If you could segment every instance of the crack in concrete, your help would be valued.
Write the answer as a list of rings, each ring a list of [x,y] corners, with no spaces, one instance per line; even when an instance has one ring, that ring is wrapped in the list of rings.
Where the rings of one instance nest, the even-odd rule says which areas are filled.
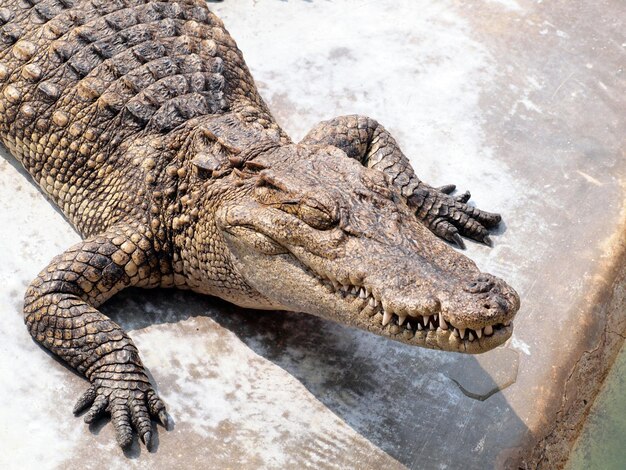
[[[485,401],[496,393],[506,389],[517,381],[519,368],[519,352],[510,348],[499,348],[488,353],[485,357],[469,360],[465,358],[460,359],[450,366],[444,375],[458,386],[461,392],[468,397],[480,401]]]
[[[462,384],[453,378],[450,378],[459,388],[463,394],[470,398],[480,401],[485,401],[489,398],[496,393],[504,390],[514,383],[515,383],[517,378],[517,373],[515,378],[509,381],[503,385],[495,387],[485,394],[481,394],[473,393],[465,388],[464,388]]]

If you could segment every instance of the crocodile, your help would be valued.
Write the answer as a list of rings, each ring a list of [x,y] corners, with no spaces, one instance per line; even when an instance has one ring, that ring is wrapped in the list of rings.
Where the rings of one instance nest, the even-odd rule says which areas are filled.
[[[261,96],[235,42],[204,1],[80,0],[1,0],[0,5],[0,140],[31,176],[46,197],[60,209],[84,240],[53,259],[27,288],[23,308],[25,323],[34,340],[91,382],[73,409],[89,423],[109,414],[120,446],[129,446],[137,435],[150,450],[155,421],[167,427],[168,415],[127,332],[97,309],[125,287],[189,289],[251,309],[301,311],[412,345],[463,353],[481,353],[500,345],[512,335],[512,320],[520,305],[519,295],[501,279],[483,272],[453,245],[464,248],[463,237],[490,245],[489,231],[499,224],[501,217],[468,204],[470,194],[456,194],[454,185],[434,187],[419,179],[395,139],[373,118],[353,114],[322,122],[297,144],[280,128]]]

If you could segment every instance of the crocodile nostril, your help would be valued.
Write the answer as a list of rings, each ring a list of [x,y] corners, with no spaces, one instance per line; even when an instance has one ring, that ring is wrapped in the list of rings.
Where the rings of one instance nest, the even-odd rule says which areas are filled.
[[[480,294],[488,292],[494,287],[494,283],[490,281],[482,281],[478,280],[478,281],[469,282],[462,288],[467,292],[475,294]]]
[[[495,300],[496,305],[501,309],[506,312],[510,311],[512,307],[512,303],[505,298],[501,296],[496,296],[494,300]]]
[[[491,304],[487,304],[487,303],[482,306],[486,309],[491,309],[492,305],[491,307]]]

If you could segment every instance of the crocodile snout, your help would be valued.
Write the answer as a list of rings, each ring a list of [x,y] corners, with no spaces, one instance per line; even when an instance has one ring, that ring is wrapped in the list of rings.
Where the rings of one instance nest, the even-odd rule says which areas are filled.
[[[480,273],[474,279],[462,284],[460,295],[453,302],[457,308],[457,312],[452,311],[451,315],[458,318],[457,322],[466,324],[470,328],[482,328],[495,323],[508,325],[520,306],[519,296],[511,287],[502,280],[490,274]]]

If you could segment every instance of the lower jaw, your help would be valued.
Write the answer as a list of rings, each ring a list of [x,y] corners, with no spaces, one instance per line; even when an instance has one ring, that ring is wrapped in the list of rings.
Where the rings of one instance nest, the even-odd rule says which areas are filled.
[[[501,324],[496,326],[490,336],[475,337],[471,340],[466,332],[463,340],[450,329],[444,330],[438,327],[434,329],[409,329],[404,325],[398,325],[395,321],[383,326],[380,317],[380,312],[373,314],[364,310],[359,301],[353,301],[350,306],[351,313],[346,319],[345,323],[378,335],[413,346],[423,347],[430,349],[469,354],[480,354],[491,350],[504,343],[511,337],[513,330],[513,322],[506,326]],[[415,318],[408,317],[407,322],[411,322],[415,325]],[[328,318],[343,323],[341,318]]]
[[[387,328],[383,329],[378,327],[376,332],[374,328],[367,328],[367,330],[375,333],[406,344],[438,350],[471,354],[478,354],[486,352],[502,344],[511,337],[514,325],[510,324],[495,331],[491,336],[480,338],[475,338],[472,342],[467,339],[462,340],[452,334],[448,331],[436,330],[425,330],[414,332],[406,330],[395,332],[394,328]]]

